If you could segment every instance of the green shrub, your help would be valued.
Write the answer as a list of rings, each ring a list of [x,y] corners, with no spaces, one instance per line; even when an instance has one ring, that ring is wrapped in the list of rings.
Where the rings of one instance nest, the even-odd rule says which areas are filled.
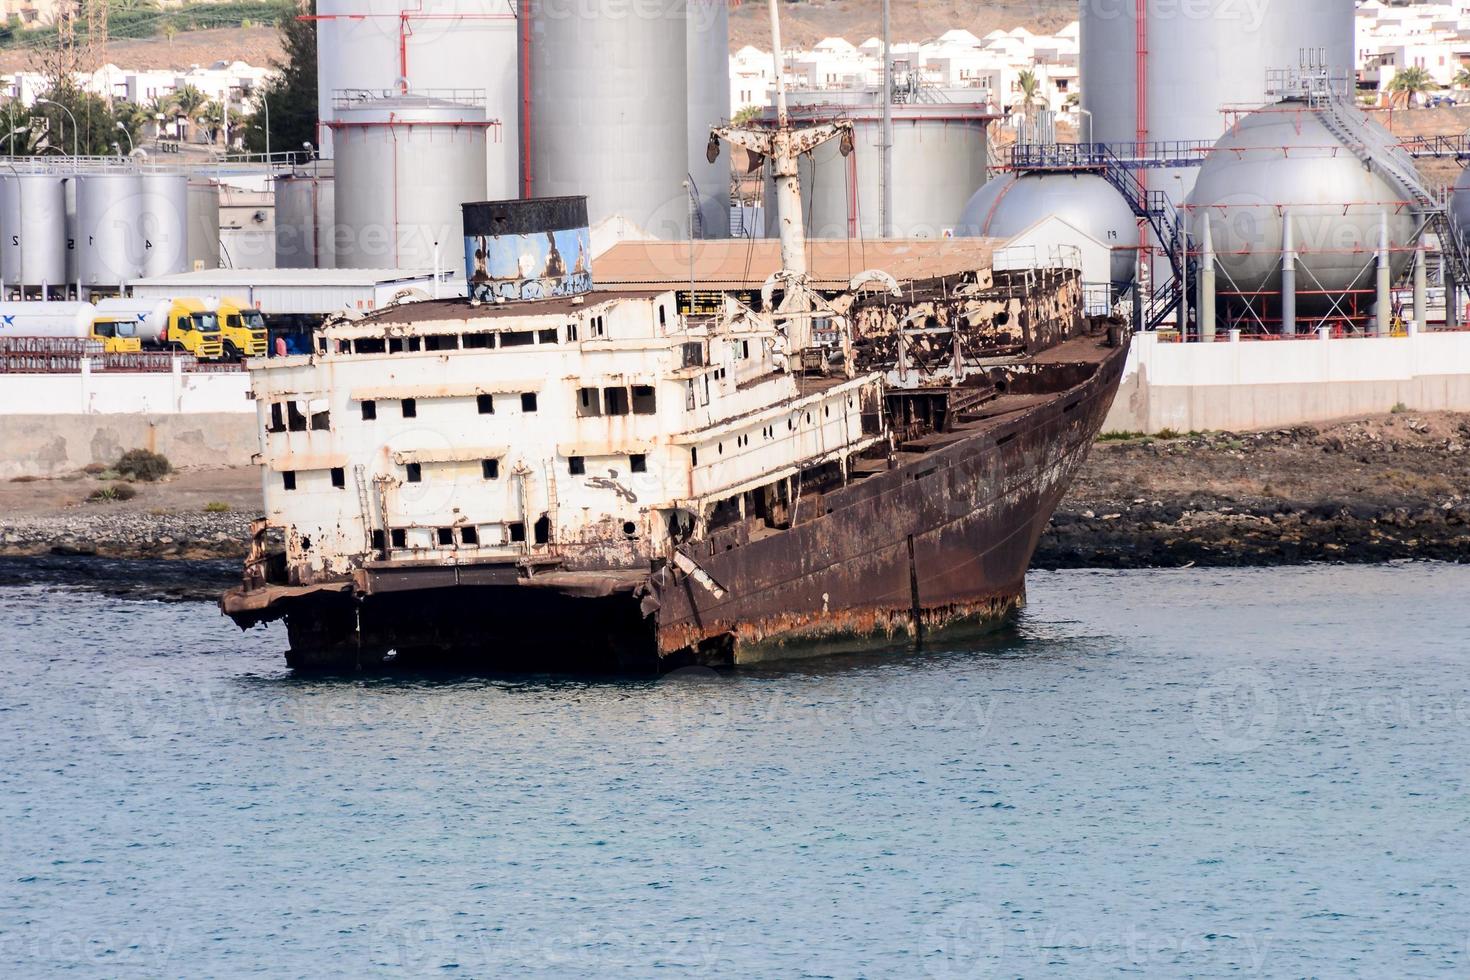
[[[206,504],[203,509],[205,513],[227,513],[231,511],[231,507],[228,503],[216,501],[213,501]]]
[[[1163,440],[1175,440],[1183,437],[1184,434],[1172,428],[1165,428],[1161,429],[1156,433],[1156,437]]]
[[[89,500],[95,502],[109,502],[130,500],[137,496],[137,490],[132,486],[125,483],[117,483],[96,490],[89,496]]]
[[[1146,434],[1142,432],[1122,431],[1114,431],[1110,432],[1105,432],[1099,435],[1098,442],[1130,441],[1144,438]]]
[[[1402,402],[1398,402],[1391,408],[1391,414],[1404,414],[1408,412],[1408,407]]]
[[[173,471],[171,464],[165,456],[142,449],[134,449],[126,451],[115,465],[114,469],[123,476],[152,483]]]

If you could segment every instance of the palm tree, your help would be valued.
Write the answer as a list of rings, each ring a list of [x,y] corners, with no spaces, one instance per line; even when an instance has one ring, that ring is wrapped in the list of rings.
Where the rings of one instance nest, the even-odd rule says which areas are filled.
[[[1461,68],[1455,76],[1452,82],[1452,87],[1459,89],[1470,89],[1470,69],[1465,68]]]
[[[1413,106],[1417,101],[1418,96],[1423,93],[1437,90],[1439,86],[1435,82],[1426,69],[1411,65],[1396,73],[1388,88],[1390,95],[1403,94],[1406,106]]]
[[[199,121],[209,104],[209,99],[203,92],[191,85],[186,84],[175,91],[171,100],[175,114],[186,122],[186,126],[191,129],[193,124]]]
[[[1021,96],[1020,105],[1023,113],[1029,115],[1037,103],[1041,101],[1041,80],[1034,69],[1023,69],[1018,73],[1017,82],[1017,88]]]

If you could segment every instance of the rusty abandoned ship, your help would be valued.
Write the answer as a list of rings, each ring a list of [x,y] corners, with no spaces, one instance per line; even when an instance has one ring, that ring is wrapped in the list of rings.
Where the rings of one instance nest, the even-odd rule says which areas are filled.
[[[873,642],[920,642],[1004,616],[1024,599],[1024,576],[1043,529],[1098,432],[1118,387],[1129,338],[1119,323],[1084,317],[1080,272],[1063,261],[1005,269],[989,240],[870,242],[854,274],[854,243],[804,240],[796,157],[826,139],[852,140],[848,124],[792,129],[778,87],[778,125],[768,130],[715,129],[714,135],[770,157],[776,177],[780,248],[751,242],[623,243],[592,264],[585,198],[470,203],[463,209],[469,299],[414,301],[323,326],[312,354],[252,362],[265,502],[240,585],[221,604],[240,626],[285,618],[291,667],[334,670],[447,661],[489,669],[649,671],[795,657]]]

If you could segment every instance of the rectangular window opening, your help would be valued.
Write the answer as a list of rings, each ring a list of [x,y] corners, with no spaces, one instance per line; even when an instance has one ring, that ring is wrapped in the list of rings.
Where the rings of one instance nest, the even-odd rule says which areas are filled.
[[[410,483],[417,483],[422,481],[422,475],[421,464],[414,462],[406,464],[406,480]]]
[[[331,483],[334,488],[345,488],[345,468],[341,467],[335,467],[330,469]]]
[[[537,411],[537,393],[522,393],[520,397],[521,401],[522,412],[533,413]]]
[[[285,431],[285,425],[283,411],[283,406],[279,403],[272,403],[270,406],[270,420],[267,426],[267,431],[273,433],[277,433]]]
[[[636,473],[642,473],[647,472],[647,463],[645,454],[633,454],[629,456],[630,464],[630,471]]]
[[[636,415],[651,415],[656,414],[656,399],[654,386],[648,385],[634,385],[631,390],[632,398],[632,412]]]
[[[365,421],[371,421],[376,419],[376,402],[371,400],[361,401],[361,418]]]
[[[461,544],[473,546],[479,544],[478,533],[476,528],[472,526],[466,526],[461,529]]]
[[[478,414],[494,414],[494,403],[492,394],[479,394],[476,399]]]
[[[412,418],[416,417],[416,399],[412,398],[406,398],[401,400],[401,412],[403,418]]]
[[[490,349],[494,347],[494,334],[486,332],[465,333],[462,338],[462,345],[464,349]]]
[[[530,330],[523,331],[506,331],[501,334],[500,346],[503,348],[533,345],[535,338],[535,332]]]
[[[392,546],[397,549],[401,549],[406,548],[406,529],[401,528],[391,530],[391,538]]]
[[[385,538],[383,530],[379,529],[374,529],[371,533],[371,546],[374,551],[380,553],[385,550]]]
[[[330,430],[330,414],[328,410],[311,414],[310,425],[311,430],[316,431],[326,431]]]
[[[294,432],[305,431],[307,427],[307,421],[306,417],[299,408],[296,402],[292,401],[287,403],[287,426],[290,431]]]
[[[293,491],[297,489],[296,473],[293,471],[283,471],[281,475],[284,490],[289,491]]]
[[[507,531],[509,540],[513,543],[522,543],[526,540],[525,531],[525,527],[523,522],[512,522],[507,525]]]
[[[494,480],[498,478],[499,474],[499,467],[498,460],[494,459],[482,459],[482,475],[485,480]]]
[[[577,417],[596,417],[601,415],[601,401],[599,391],[596,387],[589,388],[585,387],[578,390],[577,411]]]
[[[452,547],[455,542],[454,529],[451,527],[441,527],[437,529],[437,540],[439,545],[443,546]]]
[[[629,414],[629,401],[628,390],[623,387],[611,387],[603,389],[605,413],[610,416],[620,416]]]
[[[536,522],[534,526],[534,544],[543,545],[549,543],[550,524],[548,516],[543,514]]]
[[[585,458],[581,456],[570,456],[568,459],[568,470],[571,475],[585,475]]]
[[[543,344],[551,344],[553,345],[558,343],[558,331],[554,328],[539,330],[537,336],[538,343]]]

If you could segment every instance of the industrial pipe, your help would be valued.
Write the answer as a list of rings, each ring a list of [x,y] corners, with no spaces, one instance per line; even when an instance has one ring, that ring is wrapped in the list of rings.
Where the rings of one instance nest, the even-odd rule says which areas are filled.
[[[1377,259],[1377,281],[1376,336],[1386,337],[1391,334],[1392,303],[1391,298],[1391,279],[1388,222],[1387,212],[1380,212],[1380,238]]]
[[[1289,337],[1297,334],[1297,257],[1294,246],[1294,237],[1290,209],[1283,211],[1282,273],[1281,288],[1282,314],[1282,334]]]
[[[1199,283],[1200,299],[1198,306],[1199,330],[1202,342],[1213,342],[1216,334],[1216,318],[1217,314],[1215,253],[1209,216],[1207,212],[1202,227],[1201,257]]]
[[[1422,236],[1414,255],[1413,303],[1414,303],[1413,317],[1409,330],[1410,334],[1428,331],[1427,284],[1427,269],[1425,245]]]

